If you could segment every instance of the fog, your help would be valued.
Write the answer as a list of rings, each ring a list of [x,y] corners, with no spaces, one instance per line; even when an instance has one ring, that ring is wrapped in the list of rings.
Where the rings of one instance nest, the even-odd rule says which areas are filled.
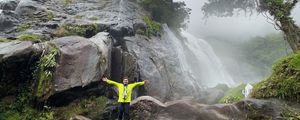
[[[264,35],[268,33],[277,32],[279,31],[275,30],[273,25],[267,22],[266,18],[262,16],[263,15],[256,13],[251,14],[253,15],[246,14],[242,11],[238,13],[232,17],[226,17],[222,18],[218,17],[210,17],[205,20],[204,17],[202,10],[201,12],[201,7],[205,2],[205,0],[183,0],[187,5],[187,7],[192,9],[190,17],[190,21],[188,25],[188,31],[195,35],[199,37],[216,36],[222,37],[224,38],[228,38],[232,40],[243,40],[247,38],[252,37],[259,35]],[[298,3],[297,7],[293,10],[293,14],[292,15],[298,24],[300,23],[300,3]]]
[[[238,13],[231,17],[225,17],[221,18],[217,17],[210,17],[205,19],[202,11],[201,10],[202,5],[205,3],[205,0],[176,0],[179,1],[183,1],[186,3],[187,7],[192,9],[188,25],[187,31],[199,38],[204,39],[210,43],[217,55],[220,59],[225,67],[231,75],[233,79],[237,82],[257,82],[268,76],[258,71],[254,70],[253,67],[256,67],[247,62],[247,61],[240,49],[235,43],[239,43],[248,40],[253,37],[258,36],[263,36],[267,34],[281,31],[276,30],[272,24],[267,22],[266,18],[260,14],[254,13],[251,15],[242,11]],[[300,22],[300,4],[299,2],[295,9],[293,10],[292,15],[298,25]],[[272,66],[267,66],[270,68]]]

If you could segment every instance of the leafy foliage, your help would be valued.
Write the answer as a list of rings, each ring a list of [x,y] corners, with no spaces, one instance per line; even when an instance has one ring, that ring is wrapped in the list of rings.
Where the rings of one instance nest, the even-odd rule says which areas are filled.
[[[271,76],[265,80],[256,84],[254,87],[252,94],[252,97],[257,98],[276,98],[283,99],[289,101],[293,101],[300,102],[300,53],[298,53],[282,59],[277,62],[273,67],[273,72]]]
[[[43,55],[40,60],[38,65],[39,69],[37,76],[38,78],[38,82],[37,86],[36,93],[35,95],[40,98],[45,98],[49,97],[47,95],[52,92],[52,89],[51,89],[53,86],[52,82],[53,78],[53,72],[55,68],[57,63],[56,62],[56,58],[59,53],[59,51],[57,48],[51,47],[51,51],[50,52]]]
[[[171,0],[141,0],[139,3],[148,11],[150,12],[153,19],[153,20],[157,21],[161,23],[166,23],[171,27],[176,28],[185,27],[185,22],[189,19],[190,9],[188,8],[186,8],[186,6],[184,2],[174,2]]]
[[[149,18],[148,17],[144,17],[144,19],[143,19],[146,24],[147,27],[145,31],[145,36],[146,34],[149,38],[151,35],[157,36],[157,35],[161,30],[161,24],[157,22],[153,21]]]
[[[255,1],[253,0],[208,0],[208,2],[204,4],[203,8],[202,6],[202,12],[203,10],[206,17],[214,15],[214,16],[223,17],[232,16],[234,15],[234,11],[235,9],[247,11],[251,11],[256,8],[255,3]]]

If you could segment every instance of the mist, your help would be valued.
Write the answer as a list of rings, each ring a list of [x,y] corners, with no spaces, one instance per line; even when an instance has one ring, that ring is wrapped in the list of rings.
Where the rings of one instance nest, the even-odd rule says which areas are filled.
[[[216,17],[212,16],[204,19],[203,11],[202,13],[201,8],[203,6],[206,1],[204,0],[183,0],[186,4],[188,8],[192,9],[188,25],[188,31],[197,36],[200,37],[217,36],[230,39],[233,40],[244,40],[248,38],[260,35],[264,35],[269,33],[278,32],[271,23],[268,23],[266,18],[260,14],[259,14],[255,12],[251,15],[242,11],[236,13],[234,16],[230,17]],[[299,24],[300,22],[300,4],[299,2],[297,6],[293,11],[292,16],[293,16],[295,21]]]
[[[247,41],[254,37],[259,36],[264,36],[271,33],[280,33],[280,31],[275,29],[271,21],[268,22],[266,18],[261,14],[254,11],[252,14],[246,13],[242,11],[238,12],[232,17],[218,17],[210,16],[209,18],[205,18],[201,8],[204,5],[205,1],[195,0],[179,0],[185,2],[188,8],[192,9],[190,16],[187,31],[201,39],[203,39],[210,43],[215,52],[220,59],[223,65],[228,71],[232,77],[237,83],[242,82],[251,82],[249,83],[257,82],[269,76],[252,68],[258,67],[260,65],[259,63],[255,66],[248,61],[245,54],[241,52],[241,48],[237,44]],[[298,25],[300,22],[300,3],[293,9],[292,16]],[[265,70],[261,70],[266,72],[271,74],[271,65]]]

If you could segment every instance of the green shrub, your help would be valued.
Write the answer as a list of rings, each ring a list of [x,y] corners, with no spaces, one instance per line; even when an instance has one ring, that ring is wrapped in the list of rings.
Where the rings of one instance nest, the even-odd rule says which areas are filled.
[[[16,30],[17,32],[21,32],[25,31],[30,28],[31,28],[31,24],[29,23],[25,23],[27,24],[22,24],[18,26],[17,26]]]
[[[219,103],[227,103],[225,104],[229,103],[232,103],[237,102],[243,99],[244,98],[244,94],[243,96],[242,91],[245,89],[246,85],[246,84],[242,84],[234,88],[229,89],[225,94],[225,96],[221,99],[220,99]]]
[[[160,23],[153,21],[148,17],[144,17],[143,19],[146,24],[147,27],[145,33],[149,38],[151,35],[157,36],[157,34],[161,31],[161,27]]]
[[[273,65],[273,72],[271,76],[265,80],[264,80],[260,82],[255,85],[252,93],[251,96],[255,98],[276,98],[283,99],[289,101],[294,101],[299,102],[300,100],[300,53],[296,53],[296,54],[284,58],[280,60]]]

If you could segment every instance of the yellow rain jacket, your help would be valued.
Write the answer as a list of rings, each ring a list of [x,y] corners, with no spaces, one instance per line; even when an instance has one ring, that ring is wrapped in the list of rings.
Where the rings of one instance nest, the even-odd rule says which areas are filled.
[[[111,85],[116,86],[118,89],[118,102],[124,103],[128,103],[131,102],[131,97],[132,91],[134,87],[144,85],[144,82],[137,82],[129,84],[126,86],[125,86],[121,83],[116,82],[111,80],[107,80],[106,82]],[[124,91],[127,91],[126,93],[126,97],[124,100]],[[125,90],[123,89],[125,88],[127,87],[127,89]]]

